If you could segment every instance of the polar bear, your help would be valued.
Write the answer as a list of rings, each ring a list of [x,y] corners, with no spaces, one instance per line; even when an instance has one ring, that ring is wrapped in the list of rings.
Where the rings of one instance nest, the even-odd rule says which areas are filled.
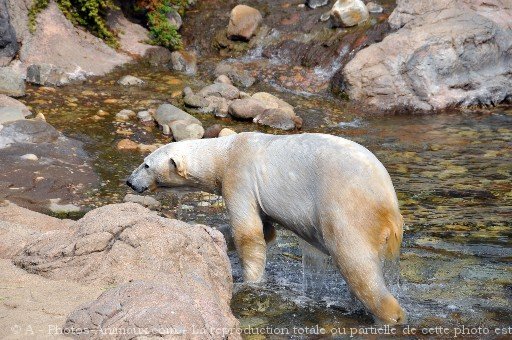
[[[265,267],[267,242],[274,237],[273,221],[285,227],[333,259],[352,292],[380,321],[390,324],[405,323],[405,312],[386,287],[382,265],[384,261],[398,258],[403,232],[403,222],[396,195],[388,172],[375,156],[363,146],[343,138],[323,134],[271,135],[259,133],[242,133],[214,139],[190,140],[164,145],[145,158],[144,162],[129,177],[126,184],[139,193],[154,187],[192,187],[222,195],[229,213],[235,245],[242,262],[244,281],[258,281],[262,279]]]

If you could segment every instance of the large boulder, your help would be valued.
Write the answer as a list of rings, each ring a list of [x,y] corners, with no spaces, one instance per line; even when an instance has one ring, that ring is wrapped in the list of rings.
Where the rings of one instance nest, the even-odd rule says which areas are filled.
[[[99,180],[93,169],[81,142],[66,137],[47,123],[41,120],[18,120],[13,122],[5,123],[0,130],[0,190],[0,199],[7,199],[19,205],[40,211],[48,211],[51,199],[62,199],[58,201],[63,205],[80,200],[84,192],[98,184]]]
[[[260,12],[256,9],[249,6],[243,5],[237,5],[232,9],[229,22],[227,29],[227,34],[228,38],[235,40],[250,40],[252,36],[254,36],[258,27],[262,21],[262,16]]]
[[[25,115],[24,114],[23,109],[15,107],[0,107],[0,124],[4,124],[6,123],[25,119]]]
[[[51,64],[34,64],[27,67],[27,72],[26,81],[37,85],[48,86],[60,86],[68,84],[69,80],[68,75],[64,71],[64,70]]]
[[[15,32],[10,21],[10,17],[7,8],[7,0],[0,0],[0,66],[6,66],[15,56],[19,48],[19,45],[17,41]]]
[[[67,73],[79,76],[90,74],[102,75],[110,71],[115,67],[129,62],[132,58],[127,55],[120,53],[108,46],[100,39],[80,28],[74,26],[59,9],[55,2],[50,1],[48,7],[39,14],[35,24],[36,30],[33,34],[28,31],[28,12],[34,2],[30,0],[7,0],[12,25],[16,31],[17,39],[22,44],[19,53],[19,59],[25,68],[33,64],[52,64],[62,69]]]
[[[512,28],[512,5],[503,1],[482,2],[477,0],[407,1],[399,0],[395,10],[389,19],[390,24],[399,31],[389,35],[381,42],[370,46],[360,51],[346,66],[343,71],[343,78],[350,98],[367,103],[380,110],[400,110],[404,109],[435,110],[452,106],[491,105],[502,102],[512,94]]]
[[[70,220],[63,220],[45,215],[20,207],[15,204],[8,201],[0,201],[0,259],[9,259],[23,249],[24,247],[43,235],[43,233],[48,231],[67,228],[74,223]]]
[[[333,22],[335,26],[346,27],[354,26],[359,24],[365,21],[369,18],[369,13],[367,8],[365,4],[360,0],[337,0],[332,9],[331,10],[331,17]]]
[[[0,94],[0,109],[5,108],[15,108],[20,109],[25,117],[28,116],[32,114],[28,107],[24,104],[17,100],[6,95]]]
[[[134,202],[101,207],[88,213],[71,227],[46,233],[21,251],[12,261],[19,267],[49,279],[65,279],[90,285],[119,285],[115,289],[104,293],[96,300],[79,308],[68,317],[66,327],[77,329],[121,328],[132,327],[149,330],[166,328],[181,330],[189,334],[194,330],[208,338],[217,338],[216,331],[220,329],[237,329],[238,322],[231,313],[230,304],[233,284],[225,240],[221,233],[207,226],[187,224],[181,221],[166,219]]]
[[[0,67],[0,95],[2,94],[14,97],[21,97],[25,95],[25,82],[22,76],[16,71],[9,67]]]

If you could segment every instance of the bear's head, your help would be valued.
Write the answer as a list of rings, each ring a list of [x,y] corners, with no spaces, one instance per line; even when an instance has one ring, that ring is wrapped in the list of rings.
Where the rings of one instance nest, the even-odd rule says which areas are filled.
[[[133,171],[126,182],[127,185],[140,194],[148,189],[154,189],[158,187],[181,187],[190,185],[187,174],[184,154],[180,152],[180,148],[170,144],[158,149],[146,157],[141,165]]]

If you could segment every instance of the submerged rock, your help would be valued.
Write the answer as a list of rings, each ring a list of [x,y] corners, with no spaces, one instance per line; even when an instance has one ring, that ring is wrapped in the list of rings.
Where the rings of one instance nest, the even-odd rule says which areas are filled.
[[[399,110],[403,109],[436,110],[452,106],[487,105],[494,105],[503,101],[512,94],[512,59],[508,57],[512,48],[512,31],[510,21],[503,20],[503,16],[509,15],[512,19],[512,6],[469,5],[466,1],[444,1],[428,2],[417,0],[413,1],[398,1],[398,5],[388,20],[392,27],[400,30],[387,36],[382,42],[371,45],[357,53],[343,70],[343,78],[350,98],[370,104],[380,110]]]
[[[331,15],[333,22],[335,26],[346,27],[355,26],[365,21],[369,18],[369,13],[367,8],[365,4],[360,0],[337,0],[332,9],[331,10]]]
[[[183,51],[176,51],[172,52],[170,65],[173,70],[189,75],[194,75],[197,71],[197,59],[194,53]]]
[[[129,75],[122,77],[118,82],[119,85],[126,86],[134,86],[143,85],[145,82],[142,80],[136,77]]]
[[[250,40],[252,36],[254,36],[258,27],[263,19],[261,13],[256,9],[249,6],[243,5],[237,5],[232,9],[229,22],[227,29],[227,38],[234,40]]]
[[[40,211],[48,211],[48,198],[60,197],[63,205],[79,200],[84,192],[90,189],[98,183],[98,178],[94,172],[81,142],[67,138],[43,120],[18,120],[13,122],[5,123],[0,131],[0,193],[0,200],[6,198],[15,203]],[[39,161],[27,161],[28,154],[38,155]]]

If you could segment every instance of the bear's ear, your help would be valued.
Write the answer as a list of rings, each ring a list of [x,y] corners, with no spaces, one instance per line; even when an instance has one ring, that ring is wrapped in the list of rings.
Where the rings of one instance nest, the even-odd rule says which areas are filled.
[[[171,165],[175,167],[178,175],[185,178],[186,180],[188,177],[188,175],[186,169],[185,163],[183,157],[172,157],[170,160]]]

